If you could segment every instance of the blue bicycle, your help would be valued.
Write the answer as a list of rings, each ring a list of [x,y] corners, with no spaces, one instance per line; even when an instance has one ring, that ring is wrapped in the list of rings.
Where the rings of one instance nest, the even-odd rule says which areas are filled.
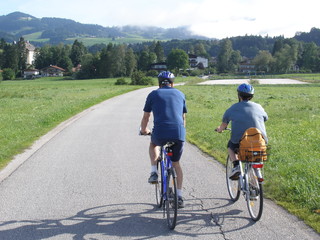
[[[158,182],[154,184],[156,192],[156,202],[158,207],[163,209],[163,217],[167,216],[167,222],[169,229],[173,230],[175,228],[177,219],[178,200],[177,187],[177,179],[175,170],[172,164],[171,158],[173,154],[172,148],[176,142],[168,142],[164,145],[160,147],[160,154],[157,162],[158,178]],[[140,128],[139,135],[146,135],[142,134]],[[147,134],[147,135],[151,136],[151,132]]]
[[[172,153],[172,146],[176,143],[172,142],[168,142],[163,146],[161,146],[160,151],[160,156],[157,164],[158,172],[158,181],[155,185],[156,193],[156,198],[157,204],[159,208],[163,207],[163,216],[167,216],[167,222],[168,226],[171,230],[175,228],[177,219],[178,199],[177,191],[176,174],[175,170],[172,165],[171,159]]]

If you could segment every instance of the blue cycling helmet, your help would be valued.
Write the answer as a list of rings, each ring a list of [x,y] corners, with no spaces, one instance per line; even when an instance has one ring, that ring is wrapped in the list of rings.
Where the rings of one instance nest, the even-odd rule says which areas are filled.
[[[254,87],[249,84],[244,83],[240,85],[239,85],[237,89],[238,93],[241,97],[253,97],[254,93]]]
[[[160,85],[166,85],[172,83],[173,83],[173,82],[175,78],[174,74],[168,71],[165,71],[161,72],[158,76],[158,80]]]

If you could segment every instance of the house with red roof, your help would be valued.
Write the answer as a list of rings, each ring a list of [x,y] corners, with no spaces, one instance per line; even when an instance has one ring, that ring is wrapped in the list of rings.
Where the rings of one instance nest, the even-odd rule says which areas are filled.
[[[50,65],[50,66],[43,68],[40,70],[42,78],[43,77],[58,77],[56,76],[62,77],[63,75],[66,70],[57,66],[53,65]]]

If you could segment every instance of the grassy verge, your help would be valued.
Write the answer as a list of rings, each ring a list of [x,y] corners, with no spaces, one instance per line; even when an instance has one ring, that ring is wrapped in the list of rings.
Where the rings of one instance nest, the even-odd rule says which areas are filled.
[[[320,178],[318,170],[320,166],[319,155],[320,110],[319,97],[320,84],[276,86],[255,85],[256,93],[254,101],[259,103],[266,109],[270,118],[266,125],[272,149],[272,153],[265,167],[266,191],[267,196],[286,208],[291,212],[298,216],[320,233]],[[1,133],[0,138],[1,145],[0,152],[0,168],[4,167],[15,154],[19,153],[32,144],[35,140],[49,131],[61,122],[89,107],[114,96],[139,88],[138,86],[114,86],[116,79],[104,79],[73,81],[69,81],[56,78],[41,79],[25,81],[2,81],[0,85],[0,129]],[[189,113],[187,117],[187,139],[223,163],[226,157],[226,145],[229,138],[229,133],[218,134],[213,131],[220,123],[224,111],[232,104],[236,102],[236,86],[214,86],[184,85],[186,86],[176,86],[186,94]],[[202,79],[196,78],[177,78],[177,83],[182,82],[195,83]],[[320,83],[319,75],[314,75],[312,81]],[[302,75],[306,79],[312,76]]]
[[[4,167],[12,158],[16,154],[21,152],[32,144],[37,139],[53,128],[61,122],[89,107],[112,97],[138,88],[138,86],[118,86],[114,85],[116,79],[107,79],[85,80],[78,81],[70,80],[69,81],[56,78],[43,78],[35,80],[9,81],[2,81],[0,85],[0,107],[1,111],[0,118],[0,140],[1,144],[0,153],[0,169]]]
[[[266,195],[302,219],[320,233],[320,177],[319,173],[320,165],[319,153],[320,131],[320,84],[312,84],[308,85],[270,86],[264,85],[255,85],[256,93],[254,101],[261,104],[269,114],[269,120],[266,124],[269,138],[272,149],[270,158],[265,167],[265,187]],[[221,86],[191,86],[187,85],[177,87],[186,94],[188,110],[187,123],[187,139],[223,163],[226,158],[226,145],[230,135],[226,132],[221,134],[214,132],[214,128],[220,124],[224,111],[230,106],[237,101],[235,85]]]

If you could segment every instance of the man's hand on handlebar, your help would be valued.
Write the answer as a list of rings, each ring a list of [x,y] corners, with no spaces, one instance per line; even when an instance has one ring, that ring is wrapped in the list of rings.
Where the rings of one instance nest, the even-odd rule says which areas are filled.
[[[141,130],[140,128],[140,132],[139,135],[151,135],[151,131],[149,129]]]
[[[214,130],[219,133],[223,132],[224,129],[222,129],[219,127],[218,127]]]

